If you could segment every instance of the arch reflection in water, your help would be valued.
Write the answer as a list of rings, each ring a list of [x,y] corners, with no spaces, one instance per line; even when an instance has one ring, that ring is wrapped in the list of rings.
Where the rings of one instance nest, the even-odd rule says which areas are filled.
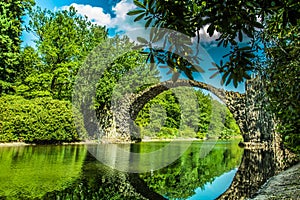
[[[206,149],[205,143],[199,142],[194,142],[190,147],[180,158],[170,165],[162,169],[141,174],[133,173],[127,173],[115,170],[99,162],[83,145],[79,146],[22,147],[23,151],[16,147],[8,148],[0,148],[0,155],[0,198],[9,199],[98,199],[153,199],[157,200],[162,199],[187,199],[199,194],[199,191],[207,189],[206,185],[217,183],[220,177],[225,177],[224,181],[230,184],[231,178],[226,178],[226,174],[230,173],[234,174],[241,161],[243,150],[237,146],[238,141],[228,141],[226,142],[218,141],[212,150],[203,159],[200,149]],[[128,144],[120,144],[118,148],[123,148],[135,152],[140,152],[140,158],[139,163],[144,162],[143,153],[154,151],[164,146],[169,143],[163,142],[152,142],[150,143]],[[113,159],[113,145],[106,149],[107,158]],[[215,196],[219,195],[227,189],[225,188],[219,191],[213,190]],[[166,155],[162,154],[160,157],[155,158],[159,161],[163,161]],[[5,183],[13,180],[14,184]],[[206,146],[210,149],[210,144]],[[180,142],[177,147],[180,148]]]
[[[213,183],[216,178],[221,176],[236,169],[239,165],[242,157],[243,149],[239,148],[236,141],[234,142],[219,141],[211,151],[203,159],[199,150],[205,148],[205,143],[197,142],[193,143],[189,149],[184,153],[182,157],[167,167],[151,173],[140,174],[140,176],[147,184],[151,188],[158,193],[169,199],[187,199],[194,196],[196,197],[200,195],[199,189],[200,190],[204,191],[206,185]],[[213,199],[217,197],[224,192],[230,184],[234,173],[223,181],[222,184],[227,181],[227,185],[219,190],[213,190],[214,194],[211,195]],[[219,187],[223,187],[220,185],[213,185]],[[209,144],[206,148],[210,148]]]
[[[235,176],[231,185],[225,193],[218,197],[219,200],[226,200],[245,199],[250,197],[254,197],[256,193],[259,189],[268,179],[284,169],[291,164],[286,161],[287,154],[285,154],[283,150],[279,149],[269,149],[245,149],[241,164]]]

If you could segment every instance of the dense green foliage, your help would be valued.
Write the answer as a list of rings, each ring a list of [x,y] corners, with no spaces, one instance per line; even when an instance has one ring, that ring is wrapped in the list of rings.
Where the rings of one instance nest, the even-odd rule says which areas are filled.
[[[16,79],[16,75],[20,72],[20,68],[18,66],[20,62],[20,47],[21,41],[20,37],[22,32],[22,16],[30,9],[33,4],[33,0],[7,0],[0,2],[0,94],[12,92],[14,91],[13,84]]]
[[[147,184],[151,188],[158,193],[168,197],[170,199],[185,199],[193,195],[198,187],[204,187],[205,184],[213,182],[214,178],[219,176],[235,168],[240,164],[243,150],[239,148],[236,142],[230,143],[217,143],[215,147],[206,157],[202,158],[201,155],[202,147],[205,148],[205,144],[197,143],[192,144],[188,150],[177,160],[166,168],[161,169],[150,173],[140,174],[140,176]]]
[[[107,34],[105,27],[94,25],[86,18],[78,15],[74,7],[70,7],[70,9],[56,12],[52,12],[38,8],[34,10],[30,13],[30,24],[28,28],[30,30],[39,38],[35,41],[37,49],[36,51],[30,47],[26,47],[22,52],[22,57],[23,71],[21,71],[19,80],[18,93],[29,98],[46,96],[50,96],[56,99],[60,99],[71,100],[72,88],[79,68],[82,64],[88,53],[106,38]]]
[[[0,142],[6,142],[21,141],[31,143],[49,143],[68,142],[81,140],[86,134],[83,126],[83,122],[78,112],[77,116],[73,118],[72,106],[70,102],[64,101],[54,100],[50,98],[36,98],[33,100],[27,100],[22,97],[16,96],[5,96],[0,97]]]
[[[0,72],[1,80],[0,84],[1,108],[0,142],[19,141],[42,143],[71,142],[81,140],[85,136],[85,132],[80,114],[76,111],[72,112],[71,100],[72,88],[79,68],[90,51],[107,37],[107,31],[105,27],[94,25],[85,17],[79,16],[73,6],[68,10],[52,12],[48,10],[42,10],[38,7],[32,10],[31,7],[34,3],[27,0],[22,1],[15,1],[1,2],[1,33]],[[25,14],[25,10],[29,11],[30,22],[27,30],[32,32],[36,36],[35,47],[26,47],[22,49],[20,47],[21,26],[22,22],[21,17]],[[3,93],[9,93],[17,96],[3,96]],[[76,126],[79,128],[77,133]]]
[[[232,115],[226,107],[216,100],[213,100],[210,95],[206,95],[200,90],[195,90],[191,88],[175,88],[162,93],[147,103],[139,113],[136,122],[141,128],[143,137],[171,138],[180,137],[185,137],[198,138],[202,139],[208,137],[221,138],[225,138],[237,135],[241,132]],[[196,95],[198,102],[198,107],[193,109],[193,99],[190,92],[192,92]],[[183,102],[179,103],[176,94],[179,94],[185,97]],[[191,106],[186,107],[180,104],[183,103]]]
[[[136,93],[148,86],[159,82],[159,70],[149,70],[149,67],[146,63],[146,59],[145,55],[143,55],[136,51],[132,51],[134,44],[127,36],[121,37],[116,36],[116,37],[110,39],[113,44],[117,44],[119,49],[120,48],[126,53],[119,57],[114,59],[113,58],[114,62],[109,64],[105,69],[97,84],[96,99],[96,108],[102,110],[110,107],[112,102],[117,100],[123,95],[127,93]],[[101,63],[100,59],[96,59],[97,65],[102,65],[98,63]],[[96,53],[100,53],[97,50]]]
[[[277,1],[247,2],[243,4],[238,1],[226,1],[222,3],[215,1],[160,1],[146,0],[142,1],[135,0],[138,9],[127,14],[132,15],[138,15],[136,21],[146,19],[146,27],[153,26],[167,28],[179,31],[189,36],[197,36],[200,41],[199,30],[208,25],[207,33],[212,36],[216,30],[219,34],[219,45],[226,46],[230,45],[232,50],[228,55],[229,59],[220,65],[214,64],[218,72],[222,74],[224,83],[229,84],[232,80],[235,86],[245,78],[249,78],[249,71],[259,71],[266,77],[267,83],[266,89],[271,101],[270,108],[281,123],[280,129],[287,145],[295,149],[299,146],[299,99],[298,90],[299,72],[298,68],[299,60],[299,21],[291,16],[299,13],[299,3],[293,0]],[[68,10],[52,12],[38,8],[32,10],[33,1],[24,0],[0,2],[0,18],[1,22],[0,43],[1,47],[0,58],[0,96],[4,93],[15,93],[28,99],[34,99],[40,97],[49,97],[53,99],[70,101],[76,76],[80,67],[93,49],[107,40],[107,28],[92,24],[87,18],[79,15],[73,6]],[[180,53],[174,44],[168,53],[149,48],[149,56],[141,55],[136,51],[130,51],[134,44],[128,38],[113,37],[111,41],[112,45],[128,52],[122,56],[114,59],[114,63],[109,63],[97,86],[95,106],[98,113],[108,109],[111,105],[112,100],[125,90],[132,92],[138,92],[149,85],[157,82],[159,78],[157,70],[149,71],[145,61],[154,62],[168,64],[176,80],[183,71],[187,77],[192,78],[192,72],[203,71],[197,66],[193,66],[180,57]],[[158,136],[188,136],[202,138],[221,134],[221,138],[237,133],[238,129],[230,113],[217,102],[212,100],[207,105],[201,100],[208,101],[198,92],[195,93],[199,99],[200,121],[192,115],[184,114],[175,97],[170,92],[166,92],[147,104],[136,121],[149,134],[157,131]],[[30,23],[27,29],[36,35],[36,48],[30,47],[20,48],[20,36],[22,29],[22,16],[29,10]],[[165,121],[150,122],[150,113],[162,115],[156,119],[167,117]],[[154,104],[161,105],[167,113],[149,112],[150,108],[157,109]],[[189,40],[185,37],[183,51],[190,55]],[[261,65],[257,64],[258,60],[256,54],[264,53],[265,62]],[[152,40],[166,39],[151,33]],[[190,124],[190,127],[184,127],[179,131],[179,123]],[[245,46],[245,38],[252,40]],[[145,40],[139,38],[139,42],[146,44]],[[163,123],[162,129],[158,129],[157,125]],[[102,64],[97,59],[97,67]],[[186,58],[195,59],[188,54]],[[135,68],[135,72],[126,77]],[[217,112],[211,112],[212,106]],[[149,79],[138,79],[145,76]],[[224,119],[223,124],[219,119]],[[8,137],[8,141],[13,139]],[[190,103],[187,99],[186,104]]]
[[[287,146],[296,152],[300,153],[300,96],[299,94],[300,88],[299,84],[300,80],[300,61],[299,57],[300,51],[300,22],[299,17],[300,3],[295,1],[283,1],[284,6],[278,8],[275,13],[267,18],[266,27],[264,34],[267,58],[266,63],[267,67],[264,73],[267,81],[267,93],[271,100],[270,110],[272,111],[280,122],[279,131],[280,131]]]
[[[135,21],[145,20],[145,27],[167,28],[173,30],[178,31],[191,37],[198,36],[198,42],[201,42],[200,29],[206,30],[209,36],[219,33],[216,43],[225,47],[230,46],[230,52],[223,56],[229,58],[219,64],[214,63],[214,68],[217,72],[212,77],[219,73],[222,75],[222,84],[228,84],[232,81],[235,86],[244,79],[250,79],[249,74],[253,72],[258,73],[264,77],[265,86],[267,96],[270,100],[271,104],[269,108],[274,114],[280,123],[279,130],[282,134],[284,141],[291,149],[299,152],[300,139],[299,132],[299,112],[299,56],[300,2],[295,0],[290,0],[254,1],[250,0],[242,1],[235,0],[231,1],[203,1],[193,0],[189,1],[139,0],[133,0],[137,8],[127,14],[129,15],[136,15]],[[177,61],[179,58],[170,54],[163,63],[168,63],[168,67],[173,71],[173,76],[178,77],[178,72],[184,72],[190,79],[193,71],[189,66],[192,63],[187,63],[182,66]],[[185,44],[176,49],[176,44],[169,50],[180,55],[180,48],[184,46],[189,46],[189,39]],[[155,49],[149,53],[153,61],[161,55]],[[157,36],[152,38],[164,40],[164,36]],[[147,46],[147,42],[142,42],[144,47]],[[185,52],[187,48],[183,48]]]
[[[146,20],[146,27],[152,26],[158,28],[166,28],[172,30],[178,31],[189,37],[198,37],[198,42],[201,41],[200,31],[208,25],[207,32],[212,37],[216,32],[220,33],[218,40],[218,46],[223,45],[224,47],[231,46],[231,50],[227,55],[228,59],[225,63],[215,64],[215,69],[222,73],[223,77],[223,83],[229,84],[232,80],[235,86],[236,86],[245,79],[250,78],[249,74],[255,67],[253,64],[254,51],[257,50],[251,43],[241,46],[237,43],[245,41],[245,38],[253,38],[257,30],[264,26],[257,20],[258,16],[263,18],[271,12],[274,7],[270,1],[253,2],[253,1],[242,2],[237,0],[231,1],[200,1],[196,0],[186,1],[168,1],[160,0],[156,1],[150,0],[133,0],[138,9],[129,12],[128,15],[136,15],[135,21]],[[190,39],[187,38],[186,41],[180,41],[185,44],[178,45],[178,41],[170,41],[172,44],[169,50],[175,54],[171,53],[164,62],[167,63],[169,68],[173,70],[175,77],[178,72],[184,72],[190,78],[192,78],[192,72],[200,72],[204,70],[194,70],[193,67],[188,67],[191,63],[183,61],[181,57],[176,55],[183,55],[187,53],[189,60],[194,59],[192,54],[194,53],[190,47]],[[150,51],[151,57],[159,57],[159,52],[155,50]],[[153,37],[153,38],[166,39],[163,36]],[[174,33],[167,32],[166,35]]]

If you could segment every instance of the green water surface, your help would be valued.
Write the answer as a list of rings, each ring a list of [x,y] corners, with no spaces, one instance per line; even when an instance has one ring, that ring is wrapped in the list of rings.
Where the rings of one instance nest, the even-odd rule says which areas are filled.
[[[207,184],[212,184],[212,187],[217,187],[213,196],[217,196],[226,189],[217,190],[218,185],[214,184],[218,178],[223,176],[222,180],[226,182],[228,187],[233,178],[226,178],[225,174],[232,173],[240,164],[243,152],[243,149],[238,147],[238,141],[219,141],[203,155],[200,151],[204,144],[199,142],[193,142],[186,152],[178,159],[166,167],[144,173],[131,173],[121,172],[104,165],[100,162],[90,153],[85,145],[60,145],[44,146],[0,147],[0,199],[157,199],[161,198],[172,199],[183,199],[196,198],[201,192],[205,192]],[[156,150],[169,144],[165,142],[148,142],[150,143],[128,144],[120,145],[121,147],[135,152],[139,152],[142,158],[143,153]],[[108,157],[113,156],[108,145],[108,149],[105,152]],[[163,157],[158,157],[157,160],[163,160]]]

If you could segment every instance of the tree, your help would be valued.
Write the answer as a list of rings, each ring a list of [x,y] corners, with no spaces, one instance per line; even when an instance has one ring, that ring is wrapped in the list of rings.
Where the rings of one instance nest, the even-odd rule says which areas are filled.
[[[300,51],[300,25],[299,14],[300,4],[293,1],[285,2],[285,6],[277,9],[276,12],[267,19],[267,25],[263,34],[267,57],[265,65],[266,65],[265,71],[262,73],[265,77],[266,81],[266,91],[271,101],[269,108],[275,115],[280,122],[279,130],[283,137],[285,144],[290,148],[296,152],[300,153],[300,137],[299,133],[300,127],[300,97],[299,93],[300,89],[299,85],[300,77],[300,61],[299,57]]]
[[[150,0],[141,1],[135,0],[134,2],[138,9],[128,13],[128,15],[139,15],[134,19],[137,21],[142,19],[146,20],[146,27],[152,25],[157,28],[166,28],[180,32],[190,37],[198,36],[198,43],[201,39],[200,30],[208,26],[207,32],[211,37],[215,31],[219,32],[218,45],[222,45],[226,48],[229,44],[232,50],[228,54],[229,60],[225,63],[215,64],[215,69],[219,72],[223,73],[223,82],[229,84],[232,80],[235,86],[245,78],[250,78],[249,71],[253,70],[254,66],[251,60],[254,56],[253,52],[257,47],[253,46],[254,41],[245,46],[241,47],[237,42],[243,42],[246,36],[253,39],[257,29],[264,26],[257,20],[259,16],[263,18],[270,13],[273,7],[270,2],[264,1],[260,3],[249,1],[245,3],[237,0],[231,1],[200,1],[196,0],[188,1],[166,1],[160,0],[156,1]],[[174,72],[179,71],[185,72],[188,77],[192,79],[191,72],[195,71],[189,67],[188,71],[176,62],[179,59],[173,60],[168,57],[168,61],[176,61],[168,67],[173,68]],[[174,44],[174,52],[179,51]],[[190,65],[190,62],[184,65]],[[184,52],[187,50],[183,48]]]
[[[149,67],[146,63],[146,57],[138,52],[133,50],[135,44],[131,42],[129,38],[125,36],[123,37],[115,36],[114,38],[110,38],[113,44],[118,45],[125,53],[114,59],[110,59],[114,61],[108,65],[105,69],[97,84],[96,100],[96,104],[97,110],[107,109],[110,108],[112,101],[117,101],[119,97],[121,98],[126,93],[136,93],[144,89],[150,85],[154,84],[159,82],[159,70],[149,70]],[[96,51],[98,54],[100,50]],[[98,58],[94,62],[99,60]],[[99,65],[104,65],[105,61],[104,63]],[[114,95],[114,98],[111,97]]]
[[[32,31],[37,36],[36,44],[38,57],[41,59],[36,63],[38,59],[35,57],[31,57],[30,66],[32,67],[31,72],[27,77],[23,77],[23,81],[22,90],[25,96],[33,97],[38,96],[52,96],[53,98],[70,100],[73,84],[79,68],[90,51],[98,45],[107,37],[107,31],[105,27],[94,25],[85,17],[78,15],[74,7],[71,7],[67,10],[52,12],[48,10],[42,10],[38,7],[37,9],[30,13],[31,21],[30,19],[28,30]],[[23,50],[23,65],[26,66],[32,52],[34,56],[33,50],[28,47]]]
[[[0,96],[4,93],[14,92],[13,86],[16,76],[20,69],[19,67],[20,45],[21,41],[20,37],[23,29],[22,26],[22,17],[26,11],[30,10],[34,4],[34,0],[8,0],[0,2]]]
[[[198,42],[201,42],[200,30],[207,26],[207,33],[212,37],[216,30],[219,34],[218,45],[230,46],[231,50],[224,56],[228,58],[225,64],[222,60],[219,64],[214,63],[214,70],[222,75],[222,83],[227,85],[232,81],[236,87],[240,81],[250,78],[249,74],[254,72],[262,74],[266,81],[265,90],[271,102],[270,109],[280,121],[283,127],[284,139],[290,140],[290,143],[295,147],[299,146],[300,139],[298,135],[299,126],[299,97],[299,32],[300,22],[299,18],[300,10],[300,3],[295,0],[250,1],[250,0],[243,1],[233,0],[220,1],[216,0],[208,1],[193,0],[189,1],[137,0],[133,0],[138,9],[129,12],[128,15],[137,15],[135,22],[144,19],[146,27],[166,28],[181,32],[191,37],[198,36]],[[178,76],[177,71],[192,75],[193,70],[188,69],[189,62],[186,66],[180,66],[171,56],[167,56],[168,67],[172,69],[175,76]],[[150,52],[153,57],[158,55],[154,49],[154,53]],[[245,39],[250,40],[245,45]],[[159,39],[165,39],[161,35]],[[170,50],[176,51],[176,47]]]
[[[191,137],[189,138],[197,137],[202,139],[206,137],[206,135],[214,137],[222,137],[225,132],[227,137],[239,134],[239,129],[232,115],[226,106],[217,101],[212,99],[209,95],[205,95],[201,90],[194,90],[194,88],[178,87],[180,88],[173,88],[158,95],[147,103],[139,113],[135,122],[141,129],[144,136],[157,137]],[[195,97],[198,102],[193,102]],[[181,98],[181,101],[177,100]]]

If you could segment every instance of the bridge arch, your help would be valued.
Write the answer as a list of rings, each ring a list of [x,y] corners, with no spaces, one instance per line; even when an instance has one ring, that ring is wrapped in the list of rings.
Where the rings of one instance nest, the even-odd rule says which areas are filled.
[[[213,86],[203,82],[192,80],[179,79],[175,82],[170,80],[153,85],[137,94],[129,94],[123,98],[121,102],[116,106],[112,109],[116,125],[116,133],[123,138],[131,138],[128,140],[133,140],[137,139],[137,135],[131,133],[136,131],[133,122],[137,117],[139,112],[144,106],[148,102],[155,97],[163,92],[173,88],[186,86],[189,87],[194,87],[202,89],[209,91],[218,97],[228,108],[233,115],[236,121],[240,128],[242,133],[246,131],[244,122],[245,122],[243,109],[245,108],[244,101],[244,95],[237,92],[230,92],[223,89],[217,88]]]

